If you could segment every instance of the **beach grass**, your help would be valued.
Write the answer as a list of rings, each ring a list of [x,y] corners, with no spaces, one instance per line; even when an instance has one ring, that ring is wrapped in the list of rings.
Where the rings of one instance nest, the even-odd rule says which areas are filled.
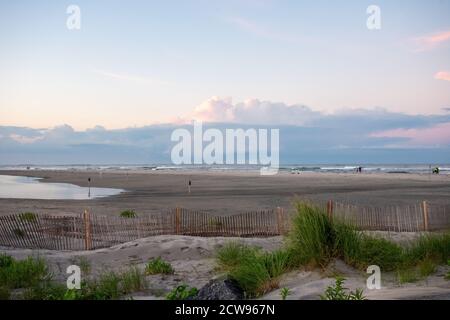
[[[124,271],[118,272],[108,271],[99,275],[97,279],[88,279],[82,282],[80,290],[68,290],[65,284],[54,281],[45,260],[31,256],[21,260],[17,260],[8,255],[0,254],[0,300],[5,300],[10,299],[12,290],[19,289],[19,293],[14,296],[15,299],[36,300],[101,300],[118,299],[125,295],[135,292],[141,291],[146,289],[147,285],[144,273],[135,266],[130,267]]]
[[[291,258],[290,253],[286,250],[279,250],[272,252],[264,252],[258,248],[241,244],[235,242],[231,242],[220,249],[217,254],[217,260],[220,269],[227,272],[229,277],[237,281],[244,291],[247,297],[251,298],[259,296],[276,288],[279,286],[279,277],[289,269],[291,264]]]
[[[125,210],[120,213],[120,217],[125,218],[133,218],[137,217],[137,215],[135,211],[133,210],[127,209],[129,210]]]
[[[323,295],[319,295],[321,300],[364,300],[366,299],[363,293],[363,289],[357,289],[354,291],[350,291],[344,287],[345,278],[337,277],[334,284],[327,287]]]
[[[173,274],[174,270],[171,264],[160,257],[158,257],[150,260],[146,265],[145,269],[145,273],[146,275],[165,274]]]
[[[383,272],[393,271],[400,283],[413,282],[430,275],[435,272],[437,265],[446,263],[450,256],[450,233],[423,235],[417,240],[403,246],[385,239],[368,235],[343,222],[330,219],[324,210],[309,203],[300,202],[296,204],[297,212],[293,219],[291,231],[287,237],[286,246],[272,252],[264,252],[258,248],[233,242],[219,249],[216,257],[219,268],[239,283],[248,297],[256,297],[278,287],[280,275],[295,268],[305,267],[310,268],[324,268],[334,259],[340,259],[359,270],[364,271],[371,265],[378,265]]]
[[[195,297],[198,293],[198,289],[195,287],[190,287],[186,284],[182,284],[174,288],[166,295],[166,299],[169,300],[184,300],[189,299]]]
[[[5,254],[0,254],[0,287],[4,287],[14,289],[19,288],[30,287],[44,280],[50,279],[51,275],[44,260],[40,258],[31,257],[31,256],[23,260],[17,260]]]

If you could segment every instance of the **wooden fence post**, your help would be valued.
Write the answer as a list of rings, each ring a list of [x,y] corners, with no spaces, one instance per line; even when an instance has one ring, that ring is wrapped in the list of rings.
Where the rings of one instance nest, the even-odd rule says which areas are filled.
[[[330,220],[332,219],[333,215],[333,202],[332,200],[328,200],[327,205],[327,215]]]
[[[279,235],[283,235],[284,233],[284,215],[283,208],[279,207],[277,207],[276,212],[277,221],[278,231]]]
[[[428,223],[428,208],[427,201],[423,201],[422,203],[423,221],[423,227],[424,231],[428,231],[429,228]]]
[[[178,236],[181,232],[180,229],[181,212],[181,208],[177,207],[176,209],[175,218],[175,232]]]
[[[85,210],[83,215],[83,219],[85,228],[84,230],[85,246],[85,250],[91,250],[92,248],[91,226],[90,219],[90,214],[88,210]]]

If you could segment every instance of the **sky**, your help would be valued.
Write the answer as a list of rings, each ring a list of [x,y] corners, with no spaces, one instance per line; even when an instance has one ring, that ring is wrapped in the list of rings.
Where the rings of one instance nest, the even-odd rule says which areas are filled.
[[[281,132],[282,145],[288,143],[310,150],[309,160],[327,159],[331,155],[321,153],[304,141],[316,141],[323,150],[336,150],[333,155],[346,161],[362,150],[379,150],[361,159],[369,163],[378,154],[380,161],[394,162],[403,159],[426,161],[419,156],[401,158],[398,151],[433,149],[437,159],[449,159],[450,135],[450,0],[416,1],[412,0],[378,1],[298,1],[244,0],[212,1],[203,0],[163,1],[74,0],[70,1],[32,0],[0,1],[0,149],[3,155],[0,163],[36,161],[57,162],[62,146],[100,145],[110,148],[136,148],[136,157],[144,151],[143,161],[155,161],[156,157],[148,156],[149,147],[155,153],[168,149],[165,135],[155,138],[161,127],[172,128],[195,119],[210,122],[249,125],[276,125],[290,134]],[[68,5],[78,5],[81,13],[80,30],[69,30],[66,25]],[[369,4],[380,7],[381,30],[368,30],[366,23],[369,15],[366,11]],[[306,154],[286,156],[290,161],[302,162]],[[142,133],[141,146],[134,143],[132,137]],[[91,133],[103,131],[101,138]],[[70,161],[69,152],[62,161]],[[65,138],[56,142],[54,135]],[[36,156],[44,151],[50,156]]]

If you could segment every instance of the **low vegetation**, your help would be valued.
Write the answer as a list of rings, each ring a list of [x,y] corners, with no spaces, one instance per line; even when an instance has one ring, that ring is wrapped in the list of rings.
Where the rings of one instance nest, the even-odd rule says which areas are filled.
[[[243,289],[248,297],[253,297],[261,295],[278,287],[278,278],[290,268],[290,255],[288,251],[282,250],[271,252],[264,252],[258,248],[244,245],[232,242],[226,245],[219,250],[217,254],[217,260],[220,269],[227,272],[229,277],[237,281]]]
[[[329,219],[325,213],[320,209],[305,203],[298,203],[297,208],[298,214],[294,220],[293,229],[289,237],[289,243],[290,249],[303,265],[325,266],[331,259],[340,258],[350,265],[363,271],[370,265],[377,265],[384,271],[396,271],[400,273],[415,271],[419,277],[426,277],[435,271],[436,265],[444,263],[450,256],[450,233],[427,235],[422,236],[417,240],[406,246],[401,246],[385,239],[368,236],[349,225]],[[316,248],[313,252],[311,247]]]
[[[166,295],[166,299],[169,300],[184,300],[189,299],[195,297],[198,293],[198,289],[194,287],[189,287],[185,284],[184,284],[174,288],[173,290]]]
[[[165,261],[160,257],[156,258],[154,258],[149,261],[146,265],[145,270],[145,274],[147,275],[162,274],[173,274],[174,270],[170,263]]]
[[[450,271],[448,271],[445,277],[447,280],[450,280]],[[447,264],[450,268],[450,258],[447,262]]]
[[[334,285],[328,286],[323,295],[320,295],[321,300],[365,300],[362,289],[357,289],[354,291],[348,291],[348,289],[344,287],[345,278],[337,277]]]
[[[133,210],[125,210],[120,213],[120,217],[127,218],[133,218],[137,217],[137,215],[135,211]]]
[[[17,260],[5,254],[0,254],[0,287],[12,289],[31,287],[42,281],[50,279],[51,275],[44,260],[40,258],[30,257],[23,260]]]
[[[13,299],[40,300],[100,300],[119,299],[124,296],[131,293],[141,291],[146,289],[147,285],[144,274],[136,267],[132,267],[125,271],[121,272],[115,272],[111,271],[103,273],[96,279],[91,279],[82,282],[80,290],[68,290],[65,284],[54,281],[45,261],[39,258],[29,257],[23,260],[17,260],[7,255],[2,254],[0,257],[0,300],[3,300],[12,298],[12,291],[17,290]]]
[[[323,210],[308,203],[300,202],[297,206],[297,214],[293,220],[292,229],[283,248],[270,253],[261,250],[257,248],[235,243],[230,243],[219,250],[217,256],[218,267],[239,283],[249,297],[257,297],[278,287],[279,277],[284,273],[297,267],[317,268],[324,268],[334,259],[338,258],[350,265],[360,270],[365,270],[370,265],[378,265],[382,271],[392,271],[397,274],[398,281],[402,283],[414,281],[425,277],[435,272],[437,265],[446,263],[450,256],[450,233],[427,235],[423,236],[406,246],[401,246],[388,240],[367,235],[348,224],[330,219]]]
[[[24,212],[19,215],[19,219],[22,221],[29,222],[35,222],[37,219],[37,215],[35,213],[29,212]]]
[[[290,295],[290,291],[289,288],[285,287],[280,290],[280,295],[282,299],[282,300],[286,300],[289,295]]]

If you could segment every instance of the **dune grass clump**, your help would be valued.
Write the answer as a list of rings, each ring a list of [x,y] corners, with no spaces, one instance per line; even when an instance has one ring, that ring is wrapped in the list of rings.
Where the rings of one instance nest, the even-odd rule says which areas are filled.
[[[129,269],[121,272],[106,272],[100,275],[98,279],[83,281],[80,290],[68,290],[65,284],[54,281],[45,261],[40,258],[29,257],[23,260],[17,260],[8,255],[0,254],[0,300],[6,300],[11,298],[11,293],[13,289],[23,289],[15,294],[14,298],[29,300],[101,300],[118,299],[124,295],[146,289],[147,285],[144,275],[136,266]]]
[[[337,277],[334,285],[328,286],[323,295],[320,295],[321,300],[365,300],[365,296],[363,294],[363,289],[357,289],[354,291],[348,291],[348,289],[344,287],[345,278]]]
[[[424,236],[406,247],[401,246],[388,240],[367,235],[348,224],[338,220],[329,218],[323,209],[301,201],[296,207],[297,213],[292,222],[292,227],[287,239],[285,247],[270,253],[254,247],[236,243],[229,243],[219,250],[216,257],[219,268],[238,283],[245,292],[247,297],[257,297],[278,287],[279,278],[283,273],[298,267],[326,267],[331,260],[338,258],[350,265],[360,270],[365,270],[370,265],[377,265],[384,271],[394,271],[401,283],[414,281],[432,274],[436,269],[437,264],[446,262],[450,255],[450,233],[445,234]]]
[[[26,300],[65,300],[65,295],[68,290],[66,286],[60,283],[55,282],[50,280],[44,280],[29,287],[25,289],[21,297],[19,298]]]
[[[198,293],[198,289],[195,287],[190,287],[185,284],[180,285],[174,288],[166,295],[166,299],[169,300],[186,300],[195,297]]]
[[[260,250],[259,248],[245,245],[238,242],[229,242],[217,251],[216,257],[219,268],[224,271],[229,271],[235,268],[241,264],[245,260],[254,260],[258,254]]]
[[[165,274],[173,274],[174,270],[170,263],[164,260],[160,257],[158,257],[150,260],[146,265],[145,269],[145,273],[146,275]]]
[[[37,218],[37,215],[35,213],[29,212],[24,212],[20,214],[19,217],[20,220],[26,222],[36,222]]]
[[[290,248],[296,257],[298,263],[303,265],[307,264],[313,267],[317,266],[322,267],[326,266],[334,254],[335,230],[331,221],[322,210],[302,201],[296,204],[297,215],[292,219],[292,230],[288,238]]]
[[[3,287],[13,289],[31,287],[42,281],[50,279],[51,275],[44,260],[40,258],[29,257],[23,260],[17,260],[5,254],[0,254],[0,287]]]
[[[272,252],[265,252],[258,248],[237,243],[231,242],[220,249],[217,254],[217,261],[220,269],[227,272],[229,277],[236,281],[244,291],[247,297],[251,298],[259,296],[278,287],[279,283],[279,277],[289,269],[291,264],[291,257],[289,252],[285,250],[279,250]]]
[[[137,217],[137,215],[135,211],[133,210],[125,210],[120,213],[120,217],[125,218],[133,218]]]
[[[422,236],[405,248],[388,240],[367,235],[348,224],[340,221],[331,220],[322,209],[306,203],[297,203],[297,214],[293,220],[293,227],[288,238],[290,248],[300,265],[309,265],[323,267],[333,258],[341,258],[348,264],[362,270],[371,265],[377,265],[384,271],[396,271],[407,276],[401,278],[413,278],[405,274],[411,273],[409,269],[415,268],[420,276],[424,277],[434,272],[436,264],[445,263],[450,256],[450,233],[428,235]]]
[[[420,261],[429,259],[438,263],[445,263],[450,257],[450,232],[445,232],[447,233],[428,235],[423,235],[418,239],[410,244],[410,246],[405,249],[405,262],[411,264],[415,264],[416,261]]]
[[[450,271],[448,271],[445,277],[445,279],[450,280]],[[450,268],[450,258],[447,262],[447,264]]]
[[[337,225],[336,228],[335,257],[344,259],[343,260],[348,264],[362,270],[366,268],[370,265],[378,265],[383,271],[393,271],[398,265],[402,263],[402,258],[403,250],[400,246],[385,239],[368,236],[360,232],[342,225]]]
[[[11,291],[8,287],[2,286],[0,286],[0,301],[3,300],[9,300],[11,295]]]
[[[111,271],[101,274],[97,280],[88,281],[82,284],[81,290],[75,298],[82,300],[116,300],[127,294],[140,291],[145,290],[147,286],[144,275],[137,267],[132,267],[124,272],[117,272]]]

